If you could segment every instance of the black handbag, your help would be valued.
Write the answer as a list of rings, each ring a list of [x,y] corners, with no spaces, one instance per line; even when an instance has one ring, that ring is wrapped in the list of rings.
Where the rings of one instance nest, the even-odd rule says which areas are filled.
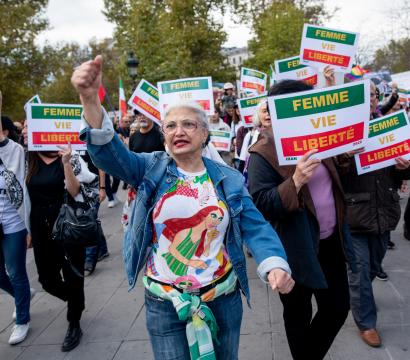
[[[60,242],[65,247],[77,246],[78,247],[89,247],[98,245],[98,241],[101,235],[101,223],[98,217],[98,209],[94,206],[89,205],[88,203],[76,202],[72,204],[68,204],[67,194],[65,194],[65,199],[53,227],[52,236],[53,240]]]

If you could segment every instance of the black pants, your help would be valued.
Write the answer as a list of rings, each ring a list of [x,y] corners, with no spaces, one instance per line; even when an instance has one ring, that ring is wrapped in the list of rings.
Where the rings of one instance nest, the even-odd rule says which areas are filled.
[[[56,218],[57,218],[59,207],[43,207],[32,209],[30,217],[34,255],[39,277],[39,281],[43,288],[46,292],[67,302],[67,320],[70,322],[78,322],[85,307],[84,288],[84,278],[76,275],[71,266],[74,266],[80,274],[83,274],[85,255],[85,249],[81,247],[71,247],[64,250],[62,246],[51,238],[52,230]],[[66,258],[65,255],[70,259],[71,265]]]
[[[283,315],[288,342],[294,360],[304,359],[317,360],[323,359],[347,317],[349,310],[349,290],[346,266],[338,237],[333,235],[329,238],[320,241],[318,259],[328,284],[328,289],[312,289],[296,283],[293,290],[288,294],[280,296],[284,309]],[[312,317],[312,294],[315,298],[317,303],[317,313]]]

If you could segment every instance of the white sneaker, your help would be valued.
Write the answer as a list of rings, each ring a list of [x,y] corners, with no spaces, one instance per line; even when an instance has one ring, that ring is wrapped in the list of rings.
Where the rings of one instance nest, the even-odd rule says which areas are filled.
[[[26,339],[29,330],[30,324],[31,323],[25,323],[27,324],[19,325],[14,325],[13,330],[8,342],[10,345],[14,345],[20,343]]]
[[[31,301],[34,297],[36,293],[36,290],[34,288],[30,288],[30,299]],[[15,307],[12,315],[13,320],[16,321],[16,309]]]
[[[114,200],[110,201],[108,203],[108,208],[112,208],[116,205]]]

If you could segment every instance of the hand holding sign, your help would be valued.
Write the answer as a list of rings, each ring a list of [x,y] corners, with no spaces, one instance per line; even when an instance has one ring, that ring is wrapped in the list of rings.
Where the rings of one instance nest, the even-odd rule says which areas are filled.
[[[65,146],[58,146],[59,150],[60,148],[59,155],[60,155],[62,159],[62,163],[65,165],[70,163],[72,151],[71,145],[69,142],[68,144],[65,148]]]
[[[410,161],[402,157],[399,157],[395,159],[396,163],[396,169],[401,170],[405,170],[409,168],[410,166]]]
[[[98,91],[102,83],[102,55],[97,55],[94,60],[87,61],[76,68],[71,78],[71,82],[75,89],[79,94],[84,110],[84,116],[90,126],[97,129],[101,129],[102,115],[101,103],[98,95]]]
[[[294,181],[297,193],[300,191],[301,187],[309,182],[316,168],[320,165],[321,161],[318,159],[310,158],[313,154],[317,153],[318,149],[313,149],[304,154],[297,162],[295,172],[292,177],[293,181]]]

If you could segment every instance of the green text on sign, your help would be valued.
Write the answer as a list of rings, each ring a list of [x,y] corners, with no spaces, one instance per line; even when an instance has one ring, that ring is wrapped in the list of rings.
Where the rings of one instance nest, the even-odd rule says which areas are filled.
[[[145,82],[143,82],[141,86],[141,89],[145,92],[149,94],[157,100],[159,100],[159,98],[158,91],[147,83]]]
[[[81,120],[82,107],[58,106],[32,106],[32,119],[48,119]]]
[[[266,75],[265,74],[254,70],[248,69],[244,69],[243,72],[244,75],[249,76],[256,77],[260,79],[265,79]]]
[[[204,90],[209,88],[208,79],[194,79],[192,80],[186,80],[173,82],[169,83],[161,84],[163,94],[178,92],[197,90]]]
[[[323,28],[318,27],[308,26],[306,36],[308,38],[333,42],[340,43],[348,45],[354,45],[356,39],[356,35],[354,34],[338,31],[334,31]]]
[[[299,69],[307,67],[305,66],[307,65],[300,64],[300,60],[299,56],[294,58],[283,61],[278,62],[279,66],[279,72],[282,73],[290,71],[298,70]]]
[[[401,114],[394,115],[390,117],[385,118],[381,120],[375,120],[370,122],[369,127],[369,137],[374,137],[399,128],[407,125],[406,119],[403,113],[399,113]]]
[[[282,119],[295,117],[319,113],[346,108],[364,103],[364,84],[360,84],[335,90],[324,91],[306,95],[296,96],[279,99],[274,100],[278,119]]]
[[[259,97],[248,99],[241,99],[240,102],[242,108],[244,108],[253,107],[257,105],[264,99],[266,99],[266,96],[261,96],[263,97]]]

